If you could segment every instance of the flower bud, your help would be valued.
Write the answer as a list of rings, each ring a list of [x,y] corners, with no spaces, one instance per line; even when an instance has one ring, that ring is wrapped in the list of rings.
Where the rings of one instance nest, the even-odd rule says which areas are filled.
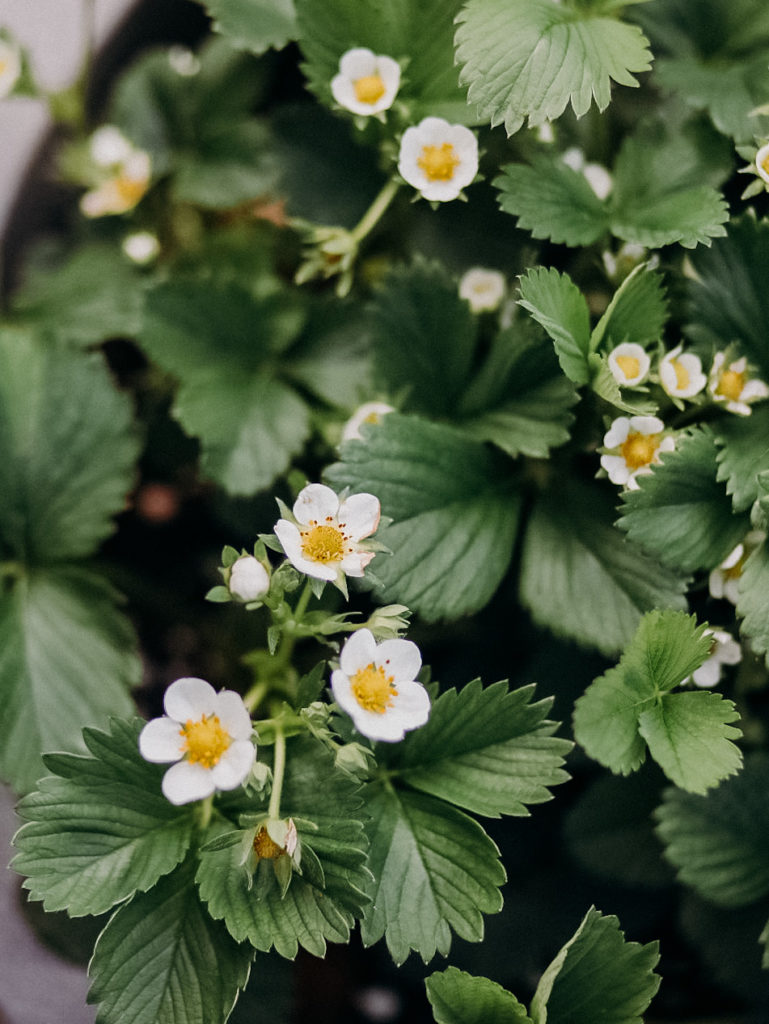
[[[236,560],[230,570],[228,585],[231,594],[237,599],[246,603],[259,600],[268,592],[270,585],[270,576],[264,565],[255,557],[251,555],[244,555]]]

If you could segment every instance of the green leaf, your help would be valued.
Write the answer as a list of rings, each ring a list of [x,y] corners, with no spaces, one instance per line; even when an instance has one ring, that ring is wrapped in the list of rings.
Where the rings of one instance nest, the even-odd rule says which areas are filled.
[[[496,983],[488,979],[470,975],[451,966],[444,971],[433,973],[424,981],[436,1024],[532,1024],[524,1006],[509,992]]]
[[[605,916],[591,907],[575,934],[561,950],[540,979],[530,1008],[533,1024],[594,1024],[599,1020],[604,1024],[642,1024],[642,1017],[659,987],[660,977],[653,971],[659,960],[659,944],[655,942],[644,945],[626,941],[615,916]]]
[[[637,770],[644,761],[646,756],[645,745],[638,729],[639,707],[653,700],[653,693],[644,679],[635,674],[629,677],[619,665],[594,681],[575,705],[574,718],[574,732],[576,740],[590,756],[617,774],[626,775]]]
[[[498,887],[505,881],[505,872],[498,858],[498,849],[475,821],[448,805],[431,797],[372,785],[366,804],[372,819],[371,847],[369,865],[376,879],[372,903],[366,912],[361,929],[364,945],[371,945],[383,936],[396,965],[402,963],[413,948],[426,964],[438,952],[445,956],[450,950],[452,929],[461,939],[480,941],[483,936],[483,914],[499,912],[503,903]]]
[[[687,573],[700,569],[710,570],[719,564],[743,538],[749,526],[746,517],[733,514],[730,500],[723,486],[716,478],[716,446],[712,433],[705,427],[677,437],[675,451],[663,454],[661,465],[653,467],[652,473],[638,478],[639,490],[625,492],[618,526],[627,532],[630,539],[657,556],[664,564]]]
[[[139,452],[139,442],[132,425],[130,402],[114,388],[101,355],[80,353],[57,345],[45,345],[24,330],[4,329],[0,336],[0,552],[30,564],[60,562],[89,555],[113,530],[112,517],[124,508],[126,493],[132,485],[135,461]]]
[[[571,742],[551,736],[556,726],[545,718],[552,705],[552,698],[531,703],[535,688],[533,684],[511,692],[504,680],[482,689],[480,680],[474,680],[459,690],[451,689],[442,694],[433,705],[428,724],[409,734],[385,761],[410,786],[476,813],[496,817],[503,815],[528,815],[527,804],[541,803],[553,798],[547,787],[565,782],[569,776],[562,770],[563,758],[571,748]]]
[[[566,636],[608,654],[617,653],[632,636],[643,613],[655,607],[685,608],[683,593],[686,583],[629,541],[612,525],[613,511],[608,493],[595,485],[579,485],[564,479],[540,497],[532,509],[524,537],[521,559],[520,599],[536,621],[561,636]]]
[[[745,906],[769,894],[769,759],[765,753],[755,753],[747,758],[742,771],[705,796],[692,795],[677,789],[668,789],[656,813],[658,833],[665,845],[665,856],[676,867],[680,881],[696,890],[704,898],[724,907]]]
[[[577,287],[569,277],[552,268],[537,267],[530,270],[520,280],[520,303],[547,332],[553,340],[559,361],[566,376],[578,385],[586,383],[589,378],[587,359],[590,343],[589,313],[586,301]]]
[[[20,792],[28,791],[42,772],[41,753],[50,750],[79,748],[82,727],[103,724],[109,715],[131,715],[133,708],[127,690],[140,682],[141,666],[135,650],[136,642],[131,625],[116,606],[116,593],[103,578],[85,569],[70,565],[42,570],[31,570],[15,580],[0,598],[0,733],[5,738],[0,748],[0,773]]]
[[[226,37],[232,46],[260,55],[271,47],[282,49],[288,42],[297,38],[298,31],[293,0],[240,0],[200,0],[213,20],[213,29]]]
[[[752,649],[758,654],[765,654],[769,665],[769,545],[764,541],[748,557],[741,573],[738,592],[737,614],[742,618],[741,632],[750,639]]]
[[[96,1024],[119,1021],[123,1024],[189,1024],[193,1021],[224,1024],[237,998],[248,979],[254,949],[247,944],[237,945],[221,923],[211,920],[201,905],[193,881],[195,863],[191,857],[148,893],[139,894],[115,913],[98,939],[89,968],[92,984],[88,1001],[100,1004]]]
[[[586,10],[559,6],[547,0],[469,0],[458,16],[456,61],[462,66],[460,81],[469,84],[468,98],[494,126],[504,122],[508,136],[519,130],[527,117],[530,127],[559,117],[570,102],[577,118],[585,114],[594,99],[600,111],[609,105],[612,81],[631,87],[638,84],[631,72],[647,71],[652,63],[645,37],[639,28]]]
[[[717,458],[717,480],[726,482],[727,494],[731,495],[735,513],[748,509],[762,494],[758,482],[758,475],[769,469],[769,405],[760,405],[753,409],[750,416],[728,416],[723,418],[714,429],[718,449]]]
[[[667,304],[661,275],[649,269],[648,265],[640,264],[625,279],[615,293],[592,333],[591,348],[596,349],[602,345],[609,350],[624,341],[646,346],[656,342],[661,338],[667,318]]]
[[[377,494],[384,514],[394,521],[377,532],[377,537],[393,554],[377,554],[370,568],[383,585],[376,598],[383,603],[404,603],[430,620],[453,618],[479,609],[487,603],[508,567],[518,521],[519,501],[513,489],[507,460],[453,428],[391,413],[362,441],[350,441],[341,446],[342,461],[328,468],[325,477],[332,486]]]
[[[193,836],[194,818],[188,808],[176,808],[160,792],[160,781],[165,768],[145,763],[138,751],[138,734],[144,723],[112,720],[109,733],[86,729],[83,736],[92,756],[57,755],[48,764],[60,777],[44,777],[36,790],[19,804],[19,814],[26,822],[13,841],[19,851],[12,865],[27,877],[24,884],[32,899],[41,900],[47,911],[66,910],[72,917],[101,914],[138,891],[145,891],[182,861]]]
[[[366,320],[356,305],[335,301],[320,304],[312,309],[310,321],[291,352],[291,362],[284,367],[287,377],[327,403],[347,409],[353,409],[369,398],[374,391],[371,353]]]

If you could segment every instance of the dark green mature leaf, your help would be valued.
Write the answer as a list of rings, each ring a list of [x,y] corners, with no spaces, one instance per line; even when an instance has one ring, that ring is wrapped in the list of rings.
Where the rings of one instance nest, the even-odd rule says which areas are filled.
[[[416,793],[396,791],[390,787],[372,786],[367,803],[372,820],[371,847],[369,865],[376,879],[371,906],[367,910],[360,929],[364,944],[371,945],[384,936],[389,950],[397,964],[403,963],[413,948],[427,963],[438,952],[445,956],[450,948],[452,930],[460,937],[470,941],[480,941],[483,935],[483,914],[499,912],[503,903],[499,887],[505,880],[505,872],[498,858],[498,849],[475,821],[441,801]]]
[[[724,417],[714,428],[716,442],[718,446],[717,460],[718,466],[717,475],[718,481],[726,481],[726,490],[732,499],[734,510],[738,512],[748,509],[761,495],[757,475],[769,469],[769,405],[760,405],[753,409],[749,417],[735,416]]]
[[[622,515],[618,522],[630,539],[654,554],[665,564],[687,573],[700,569],[710,570],[719,564],[743,538],[749,526],[747,517],[733,515],[731,502],[723,486],[716,478],[716,447],[713,435],[707,428],[700,428],[676,438],[676,450],[663,454],[661,465],[654,467],[651,475],[638,477],[639,489],[623,494]]]
[[[707,899],[721,906],[734,907],[743,906],[769,894],[769,759],[765,753],[756,753],[746,758],[744,769],[736,776],[725,781],[706,796],[697,796],[674,789],[666,790],[662,804],[656,812],[658,833],[665,845],[665,856],[677,868],[679,879]]]
[[[231,45],[239,49],[244,49],[259,55],[271,47],[281,49],[290,41],[297,38],[296,14],[293,0],[240,0],[200,0],[213,20],[213,29],[226,37]]]
[[[643,613],[654,607],[685,608],[685,583],[629,541],[612,525],[613,511],[609,495],[601,488],[564,482],[552,492],[543,495],[533,507],[523,542],[520,585],[520,598],[536,621],[557,634],[597,648],[607,654],[617,653],[631,637]]]
[[[364,442],[352,441],[341,446],[342,461],[328,468],[325,475],[330,485],[378,495],[384,515],[393,518],[393,523],[378,530],[377,537],[393,554],[378,554],[371,567],[384,586],[376,595],[383,602],[402,602],[428,619],[452,618],[481,608],[490,598],[508,567],[518,521],[519,499],[513,491],[508,461],[455,429],[394,413],[388,415]]]
[[[765,541],[752,552],[746,561],[741,574],[739,583],[737,613],[743,619],[741,630],[750,640],[752,648],[756,653],[766,655],[769,665],[769,545]]]
[[[89,555],[113,531],[112,517],[124,507],[125,496],[133,481],[134,466],[139,450],[139,440],[133,428],[129,400],[115,390],[101,355],[80,353],[61,346],[45,345],[28,332],[6,329],[0,333],[0,552],[29,564],[60,562]]]
[[[503,123],[509,136],[518,130],[527,118],[531,126],[559,117],[570,102],[577,118],[586,113],[594,99],[600,111],[609,105],[612,81],[631,87],[638,84],[632,72],[647,71],[652,63],[646,40],[639,28],[582,8],[562,7],[546,0],[469,0],[458,16],[457,60],[462,66],[461,81],[469,84],[468,98],[493,125]]]
[[[42,779],[37,789],[19,804],[19,814],[26,822],[13,841],[19,851],[12,865],[27,877],[24,884],[32,899],[41,900],[47,911],[66,910],[72,917],[101,914],[138,891],[145,891],[182,861],[192,838],[194,820],[188,808],[176,808],[161,794],[160,781],[165,768],[145,762],[138,752],[138,734],[144,723],[137,720],[130,723],[112,719],[109,733],[88,729],[83,734],[91,756],[56,755],[47,764],[58,775]]]
[[[589,378],[587,359],[590,348],[589,310],[582,294],[567,274],[561,274],[553,268],[536,267],[520,279],[520,303],[547,332],[553,340],[559,361],[566,376],[578,385],[586,383]]]
[[[42,772],[41,754],[46,751],[79,748],[82,727],[104,723],[109,715],[130,715],[133,709],[127,690],[140,681],[141,667],[135,648],[136,642],[131,625],[116,606],[116,593],[102,577],[82,568],[63,566],[44,570],[30,570],[15,580],[0,598],[0,733],[5,738],[0,750],[0,772],[19,792],[30,790]]]
[[[245,943],[238,946],[220,922],[213,921],[201,906],[194,884],[195,861],[190,858],[147,893],[139,894],[115,913],[98,939],[89,969],[92,980],[89,1002],[98,1003],[97,1024],[189,1024],[193,1021],[209,1024],[224,1024],[249,974],[254,949]]]
[[[470,975],[452,966],[444,971],[433,973],[425,981],[427,994],[436,1024],[532,1024],[524,1006],[509,992],[496,983],[488,979]]]
[[[511,692],[504,680],[482,689],[480,680],[474,680],[458,691],[452,689],[443,693],[433,705],[429,721],[424,727],[409,734],[387,759],[388,763],[408,785],[476,813],[496,817],[503,814],[528,815],[527,804],[546,802],[553,797],[548,788],[566,781],[569,776],[562,770],[563,758],[571,748],[571,742],[551,736],[557,724],[545,720],[553,699],[541,700],[533,704],[534,684]]]
[[[626,941],[615,916],[605,916],[591,907],[575,934],[561,950],[541,978],[530,1007],[532,1024],[594,1024],[599,1020],[607,1024],[642,1024],[642,1018],[660,984],[660,977],[653,971],[659,960],[659,944],[655,942],[644,945]]]
[[[574,718],[575,738],[591,757],[618,774],[625,775],[637,770],[644,761],[646,754],[645,745],[638,729],[639,708],[650,704],[654,698],[653,689],[644,678],[634,675],[628,678],[621,665],[607,671],[604,675],[595,680],[575,705]]]

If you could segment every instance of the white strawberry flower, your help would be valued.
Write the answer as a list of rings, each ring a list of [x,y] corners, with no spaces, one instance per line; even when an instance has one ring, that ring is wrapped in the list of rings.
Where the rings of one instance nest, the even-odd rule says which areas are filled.
[[[711,646],[709,658],[697,669],[692,674],[691,679],[696,686],[703,688],[711,688],[717,684],[721,678],[723,665],[736,665],[742,660],[742,648],[729,632],[717,629],[706,629],[704,634],[711,637]]]
[[[7,97],[12,93],[21,75],[22,69],[22,61],[19,49],[12,43],[5,39],[0,38],[0,99]]]
[[[754,549],[761,545],[766,538],[765,532],[758,530],[752,530],[746,536],[709,575],[708,587],[710,595],[718,600],[724,599],[736,606],[739,598],[739,582],[745,562]]]
[[[694,353],[683,353],[683,346],[679,345],[670,352],[661,360],[659,368],[660,382],[662,387],[668,395],[674,398],[690,398],[697,394],[704,389],[707,379],[702,370],[701,360]]]
[[[613,421],[603,441],[606,452],[601,455],[600,462],[612,482],[633,489],[638,489],[637,476],[652,473],[651,467],[660,462],[660,454],[674,450],[675,444],[673,437],[664,434],[664,423],[659,418],[651,416],[619,417]]]
[[[755,164],[758,175],[769,185],[769,142],[758,149],[755,159]]]
[[[726,364],[726,352],[717,352],[714,358],[708,381],[708,389],[714,402],[725,404],[727,410],[736,414],[746,416],[751,414],[751,404],[759,400],[769,397],[769,388],[764,381],[751,376],[745,356]]]
[[[411,641],[400,639],[390,639],[378,644],[369,629],[360,629],[347,640],[341,652],[339,669],[332,671],[331,682],[332,692],[339,707],[351,717],[357,731],[372,740],[394,742],[402,740],[406,732],[424,725],[429,716],[430,704],[428,693],[416,679],[421,667],[421,655],[417,646]]]
[[[650,357],[640,344],[627,342],[616,346],[609,354],[608,359],[609,368],[616,382],[622,387],[633,387],[639,385],[645,380],[650,368]]]
[[[418,125],[410,127],[404,132],[400,146],[398,170],[404,180],[418,190],[426,200],[442,202],[456,199],[464,187],[470,184],[477,174],[479,161],[477,140],[473,132],[463,125],[454,125],[440,117],[426,117]]]
[[[573,170],[582,173],[596,196],[601,200],[606,199],[613,188],[613,179],[611,174],[603,165],[586,161],[583,151],[577,147],[572,147],[563,154],[562,161]]]
[[[148,721],[139,735],[139,747],[142,757],[152,763],[172,763],[162,780],[162,792],[171,803],[179,805],[203,799],[220,790],[232,790],[243,784],[250,774],[256,755],[250,715],[241,697],[235,691],[225,690],[218,692],[205,680],[186,676],[172,683],[165,693],[164,702],[165,716]]]
[[[342,430],[341,440],[362,439],[361,428],[364,424],[379,424],[383,416],[395,411],[391,405],[378,401],[363,403],[353,414],[345,424]]]
[[[330,488],[317,482],[307,486],[300,492],[293,506],[293,519],[283,518],[276,523],[274,531],[291,564],[302,573],[344,587],[344,576],[363,577],[365,568],[376,553],[363,541],[376,531],[380,516],[380,502],[375,496],[367,493],[354,494],[342,499]]]
[[[254,555],[244,555],[237,559],[230,568],[228,586],[231,594],[242,602],[251,602],[259,600],[266,595],[270,586],[270,575],[264,565]]]
[[[504,275],[496,270],[480,267],[473,267],[464,273],[459,282],[459,296],[470,304],[471,309],[474,313],[489,312],[496,310],[500,305],[504,297],[506,289],[506,283]]]
[[[340,106],[356,114],[367,116],[380,114],[392,106],[400,84],[400,66],[397,61],[387,55],[376,55],[368,48],[354,48],[342,55],[339,65],[339,72],[331,81],[330,85],[333,97]]]
[[[98,183],[80,198],[81,213],[90,218],[127,213],[136,206],[148,190],[151,182],[151,159],[148,153],[135,147],[114,125],[103,125],[91,135],[89,146],[90,156],[95,168],[100,170]]]
[[[125,255],[134,263],[139,266],[145,266],[153,262],[160,253],[160,244],[156,235],[148,231],[142,231],[129,234],[123,239],[122,248]]]

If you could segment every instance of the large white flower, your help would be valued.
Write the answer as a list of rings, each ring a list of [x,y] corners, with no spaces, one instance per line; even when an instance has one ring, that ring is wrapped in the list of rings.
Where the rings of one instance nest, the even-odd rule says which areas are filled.
[[[12,43],[4,39],[0,39],[0,99],[7,97],[11,94],[22,72],[22,64],[21,55],[17,47]]]
[[[714,358],[708,381],[708,389],[715,402],[724,403],[728,411],[741,415],[750,415],[751,411],[750,405],[756,401],[769,397],[769,388],[764,381],[751,377],[747,365],[747,359],[742,357],[726,365],[726,354],[718,351]]]
[[[478,144],[474,133],[462,125],[453,125],[440,117],[426,117],[418,125],[410,127],[404,132],[400,147],[398,169],[404,180],[418,190],[425,199],[432,201],[449,201],[457,198],[464,187],[472,182],[478,170]]]
[[[652,473],[651,466],[660,462],[660,453],[674,450],[675,442],[671,436],[663,434],[664,424],[659,418],[651,416],[637,416],[635,417],[619,417],[613,421],[609,430],[604,437],[604,446],[608,451],[600,457],[601,465],[607,472],[612,482],[633,489],[638,489],[637,476]]]
[[[151,182],[151,158],[146,151],[136,148],[114,125],[103,125],[91,135],[89,146],[90,155],[94,165],[100,171],[98,183],[81,197],[80,207],[83,214],[91,218],[126,213],[136,206],[148,190]]]
[[[465,272],[459,282],[459,296],[470,304],[471,310],[475,313],[497,310],[504,297],[506,288],[505,276],[496,270],[479,267],[474,267]]]
[[[293,506],[293,521],[283,518],[276,523],[274,531],[291,563],[302,573],[323,580],[341,583],[344,576],[361,577],[375,553],[361,542],[376,531],[380,516],[380,502],[374,495],[364,493],[351,495],[340,502],[339,496],[330,487],[315,483],[307,486],[300,492]]]
[[[388,56],[375,54],[368,48],[355,48],[346,52],[340,59],[339,72],[330,82],[333,97],[340,106],[356,114],[367,116],[381,113],[391,107],[400,86],[400,67],[397,61]]]
[[[740,645],[729,632],[717,629],[707,629],[704,634],[711,637],[711,645],[710,656],[701,666],[692,673],[692,680],[695,685],[702,688],[711,688],[719,682],[722,672],[722,665],[736,665],[742,660],[742,650]]]
[[[670,352],[661,360],[659,368],[660,380],[661,385],[667,394],[674,398],[687,398],[692,397],[702,391],[706,384],[706,380],[699,357],[692,353],[684,353],[680,344]]]
[[[173,682],[167,690],[164,699],[165,716],[151,720],[143,728],[139,737],[139,749],[145,760],[154,763],[173,763],[163,777],[162,792],[172,804],[179,805],[206,798],[218,790],[232,790],[241,785],[247,778],[254,763],[256,751],[252,738],[251,718],[240,696],[233,691],[225,690],[217,693],[209,683],[200,678],[186,677]]]
[[[608,354],[608,365],[613,377],[620,386],[631,387],[641,384],[648,374],[650,367],[650,357],[640,344],[626,342],[618,345]]]
[[[378,401],[362,403],[345,424],[342,430],[341,440],[362,439],[361,428],[364,424],[379,424],[383,416],[395,411],[392,405]]]
[[[378,644],[369,629],[361,629],[347,640],[340,654],[340,668],[332,672],[331,685],[334,697],[339,707],[351,717],[356,729],[370,739],[391,742],[402,740],[406,732],[424,725],[429,716],[430,706],[429,695],[416,678],[421,666],[421,656],[418,648],[413,642],[401,639],[390,639]]]

